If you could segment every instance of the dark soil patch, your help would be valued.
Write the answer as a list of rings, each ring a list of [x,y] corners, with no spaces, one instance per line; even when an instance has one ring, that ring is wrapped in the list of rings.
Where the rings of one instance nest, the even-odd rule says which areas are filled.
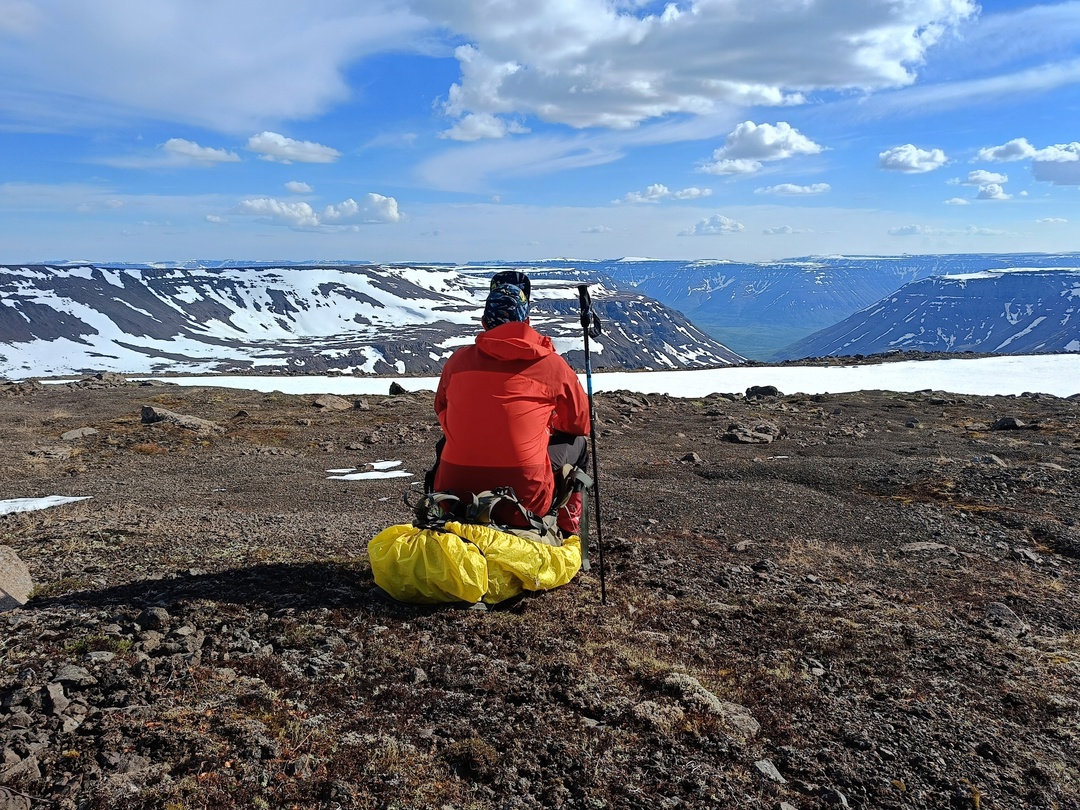
[[[364,408],[325,412],[306,397],[210,387],[23,386],[0,397],[0,480],[4,497],[94,496],[75,505],[0,517],[0,537],[30,566],[38,594],[23,608],[0,615],[0,785],[58,808],[650,808],[1080,808],[1080,526],[1080,402],[1045,396],[994,397],[866,392],[845,395],[683,399],[615,392],[597,397],[608,603],[602,607],[596,564],[567,587],[485,613],[391,605],[374,595],[365,544],[379,529],[410,519],[401,495],[430,462],[437,431],[429,393],[364,398]],[[326,470],[399,459],[413,479],[331,481]],[[140,422],[146,404],[218,423],[223,434]],[[738,443],[734,424],[773,441]],[[84,426],[98,432],[65,442],[60,434]],[[1028,427],[992,429],[1009,416]]]

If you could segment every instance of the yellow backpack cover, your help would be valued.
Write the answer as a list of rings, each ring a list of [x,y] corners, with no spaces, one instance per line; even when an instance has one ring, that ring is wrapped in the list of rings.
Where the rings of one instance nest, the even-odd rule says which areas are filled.
[[[418,604],[434,604],[459,601],[497,603],[527,591],[544,591],[567,584],[580,571],[582,560],[580,539],[576,534],[568,538],[559,547],[520,537],[486,525],[447,521],[442,529],[422,528],[408,524],[390,526],[368,542],[368,553],[376,584],[399,601]]]

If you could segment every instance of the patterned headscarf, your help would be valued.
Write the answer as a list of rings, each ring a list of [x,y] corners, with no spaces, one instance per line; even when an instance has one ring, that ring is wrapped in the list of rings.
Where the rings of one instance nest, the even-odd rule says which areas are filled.
[[[511,284],[503,284],[492,289],[487,298],[482,323],[485,329],[491,329],[508,322],[525,322],[529,316],[529,301],[524,291],[518,286]]]

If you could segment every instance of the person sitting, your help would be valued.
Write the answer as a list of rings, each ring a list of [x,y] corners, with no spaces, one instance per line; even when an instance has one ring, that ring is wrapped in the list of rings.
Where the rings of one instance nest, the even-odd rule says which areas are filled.
[[[585,469],[590,422],[589,401],[577,376],[563,357],[556,353],[550,338],[538,333],[529,323],[529,297],[521,286],[496,283],[487,298],[482,319],[483,330],[473,344],[457,349],[444,365],[433,404],[445,437],[439,443],[432,485],[435,491],[451,492],[461,498],[500,487],[511,487],[522,506],[540,516],[549,512],[555,493],[554,469],[561,469],[565,463]],[[581,493],[576,491],[567,505],[558,511],[558,527],[565,535],[578,534],[581,511]],[[525,525],[523,516],[512,509],[496,512],[495,519],[507,525]]]

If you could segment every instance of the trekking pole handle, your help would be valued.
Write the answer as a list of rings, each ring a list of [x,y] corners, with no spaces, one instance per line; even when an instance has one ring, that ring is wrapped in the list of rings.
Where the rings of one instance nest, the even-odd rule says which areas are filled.
[[[590,337],[597,338],[601,333],[601,327],[599,318],[592,309],[592,300],[588,290],[588,284],[579,284],[578,291],[580,314],[580,324]]]
[[[581,325],[584,329],[588,329],[590,325],[591,297],[589,293],[587,284],[580,284],[578,287],[578,292],[580,312],[580,321]]]

